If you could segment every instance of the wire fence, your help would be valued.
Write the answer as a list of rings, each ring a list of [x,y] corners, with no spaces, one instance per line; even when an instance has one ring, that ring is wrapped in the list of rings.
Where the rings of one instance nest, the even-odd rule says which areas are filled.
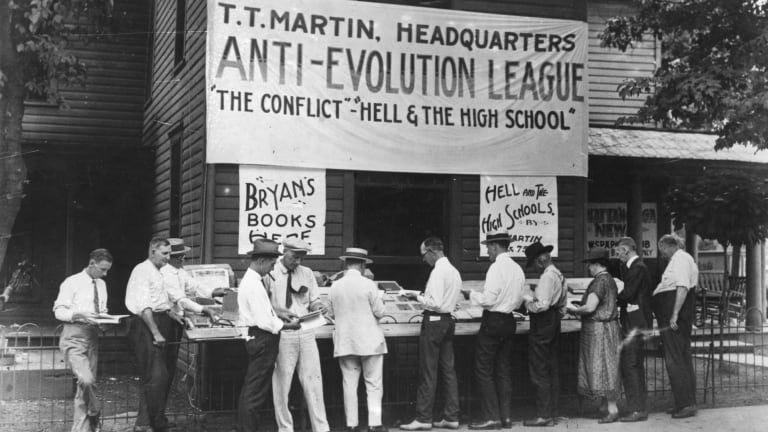
[[[0,431],[67,431],[71,429],[76,382],[58,346],[62,326],[52,329],[26,323],[20,326],[0,327]],[[184,342],[180,343],[178,366],[166,412],[171,422],[183,431],[230,430],[234,425],[234,413],[246,365],[246,355],[241,341]],[[768,340],[764,329],[747,329],[742,322],[724,322],[722,326],[714,318],[695,329],[692,338],[693,360],[697,378],[697,400],[701,406],[724,406],[739,401],[764,400],[768,390]],[[130,431],[135,421],[138,407],[139,383],[124,326],[107,327],[100,339],[98,393],[102,402],[103,431]],[[388,340],[389,353],[385,358],[384,385],[384,419],[386,424],[395,425],[412,419],[418,375],[418,337],[410,336]],[[581,403],[576,393],[577,364],[579,345],[578,332],[562,333],[560,347],[561,415],[578,416]],[[318,339],[323,375],[326,407],[330,424],[336,428],[344,427],[341,374],[329,339]],[[661,410],[671,406],[672,396],[661,350],[655,338],[646,342],[646,369],[649,409]],[[516,338],[512,356],[514,393],[513,412],[521,418],[533,412],[533,389],[528,375],[527,338],[522,334]],[[455,364],[459,382],[462,421],[468,421],[477,408],[472,382],[473,336],[457,336],[455,342]],[[291,399],[297,429],[310,430],[298,381],[294,380]],[[268,425],[271,412],[267,406],[264,422]],[[362,423],[366,409],[361,409]],[[365,401],[361,384],[361,401]]]

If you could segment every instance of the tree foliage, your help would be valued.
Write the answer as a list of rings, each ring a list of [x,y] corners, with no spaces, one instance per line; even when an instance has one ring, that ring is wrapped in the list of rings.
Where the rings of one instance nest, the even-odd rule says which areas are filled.
[[[627,80],[617,89],[621,97],[648,96],[644,105],[635,116],[619,118],[619,123],[655,122],[666,128],[709,130],[717,133],[716,149],[728,148],[738,144],[755,146],[759,149],[768,149],[768,24],[768,2],[761,0],[633,0],[638,14],[609,19],[601,35],[602,45],[625,51],[638,41],[653,37],[661,41],[661,62],[652,77],[635,77]]]
[[[697,177],[695,181],[671,186],[664,199],[664,205],[672,216],[676,230],[684,225],[703,238],[716,239],[724,246],[730,245],[754,244],[768,237],[768,179],[742,171],[714,170]]]

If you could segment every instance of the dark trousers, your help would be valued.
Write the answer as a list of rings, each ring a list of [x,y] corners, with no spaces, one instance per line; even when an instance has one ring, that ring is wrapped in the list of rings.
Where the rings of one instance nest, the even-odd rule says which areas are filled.
[[[481,326],[475,344],[474,370],[480,407],[479,420],[483,421],[505,419],[510,417],[511,396],[512,392],[511,375],[511,358],[512,342],[516,329],[516,323],[512,314],[484,311]]]
[[[646,389],[644,359],[644,350],[645,344],[642,335],[636,335],[630,340],[625,342],[622,347],[620,353],[620,368],[622,383],[626,397],[628,411],[633,412],[637,411],[642,412],[646,411]],[[625,329],[625,338],[629,330]]]
[[[425,423],[432,423],[434,400],[437,383],[438,366],[439,368],[445,401],[443,413],[443,419],[449,421],[458,421],[459,408],[458,395],[458,386],[454,363],[453,338],[456,324],[450,315],[425,315],[422,322],[419,340],[419,383],[417,391],[416,412],[418,421]]]
[[[659,324],[663,353],[674,399],[675,408],[679,409],[685,407],[695,405],[696,383],[696,378],[693,367],[691,345],[691,332],[694,316],[694,302],[695,292],[692,288],[687,295],[685,301],[678,314],[677,330],[669,329],[669,323],[674,307],[676,291],[663,292],[652,297],[653,310]]]
[[[557,416],[560,384],[559,377],[559,360],[558,355],[561,324],[559,311],[551,309],[543,312],[530,314],[529,355],[529,374],[536,391],[537,417],[548,418]]]
[[[132,317],[128,334],[129,339],[134,348],[140,377],[138,411],[135,425],[139,427],[151,426],[155,430],[167,428],[168,422],[165,413],[167,398],[175,375],[181,330],[180,325],[165,312],[155,312],[152,317],[159,331],[166,341],[164,347],[158,347],[153,344],[154,339],[148,327],[139,316]]]
[[[249,331],[249,335],[254,337],[244,343],[248,357],[248,365],[242,388],[239,396],[237,418],[239,432],[254,432],[258,430],[259,417],[258,412],[270,396],[272,376],[279,349],[280,335],[272,333],[253,327]]]

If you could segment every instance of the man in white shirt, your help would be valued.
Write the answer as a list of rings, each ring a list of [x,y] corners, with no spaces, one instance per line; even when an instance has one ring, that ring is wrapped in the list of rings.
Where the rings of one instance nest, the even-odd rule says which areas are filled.
[[[567,299],[567,289],[565,279],[562,274],[552,262],[551,255],[552,245],[545,246],[539,242],[534,242],[526,248],[527,267],[534,266],[536,270],[541,273],[538,283],[534,291],[525,293],[524,297],[530,320],[529,347],[529,374],[536,391],[537,418],[523,421],[525,426],[552,426],[556,415],[559,396],[559,343],[562,313]]]
[[[185,245],[184,240],[180,238],[169,238],[168,241],[171,247],[168,263],[159,270],[163,276],[164,289],[165,289],[172,305],[171,313],[173,318],[183,325],[184,311],[189,311],[198,314],[203,314],[207,315],[214,321],[218,319],[215,309],[209,305],[202,306],[190,298],[195,296],[201,285],[183,268],[183,264],[186,254],[192,249]]]
[[[660,330],[664,356],[674,400],[674,406],[670,412],[673,418],[685,418],[695,416],[697,412],[695,395],[696,391],[696,377],[693,368],[691,346],[691,333],[694,316],[694,308],[695,288],[698,282],[698,268],[692,256],[683,250],[677,237],[668,234],[661,237],[658,243],[659,253],[669,261],[660,282],[652,294],[652,305]]]
[[[461,294],[461,278],[457,269],[452,266],[445,254],[442,240],[436,237],[430,237],[423,241],[420,247],[421,259],[433,268],[431,272],[423,294],[408,296],[419,301],[424,309],[419,340],[419,383],[417,391],[416,418],[410,423],[399,426],[404,430],[429,430],[433,427],[452,429],[459,429],[459,420],[458,386],[454,364],[453,339],[455,330],[455,322],[452,315]],[[433,423],[432,418],[438,367],[441,373],[445,403],[441,420]]]
[[[261,279],[272,270],[280,253],[276,242],[264,239],[258,239],[253,242],[254,249],[250,252],[251,263],[240,283],[238,290],[238,327],[242,329],[248,358],[248,366],[239,398],[237,415],[239,432],[253,432],[258,430],[259,417],[258,412],[262,407],[269,393],[270,383],[278,353],[281,330],[297,330],[300,326],[297,318],[289,313],[282,313],[283,320],[273,308],[266,288]]]
[[[130,276],[126,289],[125,306],[134,315],[129,322],[128,337],[135,351],[140,378],[138,412],[134,428],[134,432],[166,432],[169,428],[168,418],[164,415],[171,378],[175,375],[176,360],[180,335],[180,325],[168,314],[173,305],[164,286],[162,274],[159,270],[168,262],[171,248],[167,239],[163,237],[153,237],[149,244],[149,258],[136,266]]]
[[[99,335],[99,328],[95,321],[98,315],[107,312],[107,292],[105,283],[102,278],[106,276],[112,265],[114,259],[107,249],[96,249],[90,253],[88,265],[83,271],[69,277],[61,284],[59,294],[54,304],[53,310],[57,319],[65,323],[61,334],[59,346],[77,379],[77,389],[74,400],[74,415],[72,432],[95,432],[100,430],[100,416],[101,404],[95,392],[95,383],[97,375]]]
[[[516,323],[513,311],[521,306],[525,277],[522,268],[509,257],[508,249],[511,239],[507,232],[487,233],[481,244],[486,245],[491,264],[487,272],[483,292],[461,290],[465,297],[473,304],[481,306],[483,310],[481,325],[475,343],[474,369],[480,406],[478,417],[478,421],[469,425],[469,429],[487,429],[510,428],[512,424],[510,412],[512,391],[511,374],[511,355],[513,338],[516,331]]]
[[[297,369],[309,413],[313,432],[325,432],[330,430],[326,416],[319,354],[314,329],[283,332],[280,339],[279,351],[272,380],[273,392],[273,401],[279,432],[294,432],[293,419],[289,409],[289,393],[294,374]],[[319,297],[319,291],[314,274],[310,268],[302,265],[302,261],[310,250],[310,244],[298,238],[288,238],[283,241],[283,254],[265,280],[265,285],[270,292],[273,307],[279,311],[287,311],[299,317],[315,311],[325,311],[326,307]]]

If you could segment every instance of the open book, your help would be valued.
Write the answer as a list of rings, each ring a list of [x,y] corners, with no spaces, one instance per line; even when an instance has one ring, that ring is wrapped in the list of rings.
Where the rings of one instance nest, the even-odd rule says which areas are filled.
[[[328,323],[325,317],[321,311],[315,311],[298,318],[301,324],[301,330],[307,330],[316,328],[324,326]]]
[[[103,313],[98,315],[98,316],[95,320],[96,323],[100,325],[107,324],[118,324],[121,319],[130,316],[128,315],[119,315],[103,314]]]

